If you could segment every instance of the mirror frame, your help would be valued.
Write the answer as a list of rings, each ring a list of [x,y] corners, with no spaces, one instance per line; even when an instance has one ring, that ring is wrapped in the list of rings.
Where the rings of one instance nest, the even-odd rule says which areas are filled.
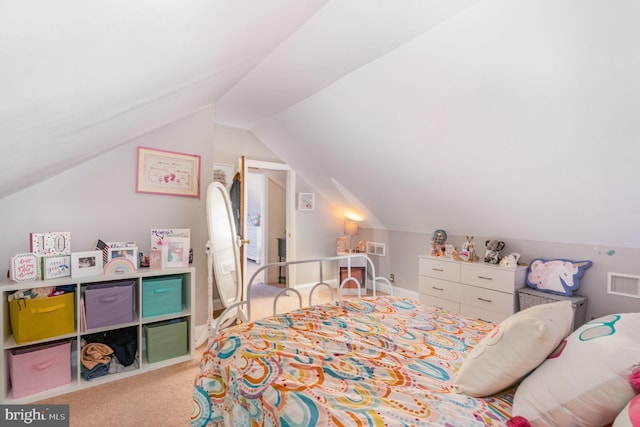
[[[207,244],[207,249],[209,261],[208,269],[210,293],[212,291],[211,274],[215,276],[216,287],[220,301],[225,308],[237,302],[241,301],[243,284],[242,279],[238,240],[229,194],[225,186],[218,182],[211,182],[207,188],[206,205],[206,212],[209,237]],[[235,269],[235,279],[236,287],[234,300],[229,302],[223,297],[227,292],[221,290],[222,280],[220,269],[215,267],[218,261],[215,248],[215,244],[213,210],[213,203],[223,203],[230,229],[230,234],[232,238],[231,246],[233,250]],[[213,295],[209,295],[209,303],[212,304]],[[211,319],[213,314],[212,312],[209,317]]]

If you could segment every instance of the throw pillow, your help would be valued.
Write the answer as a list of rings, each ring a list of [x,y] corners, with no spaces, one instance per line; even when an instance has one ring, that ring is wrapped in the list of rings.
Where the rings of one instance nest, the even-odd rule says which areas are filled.
[[[635,395],[631,379],[640,366],[640,313],[626,313],[605,316],[586,323],[571,334],[555,353],[545,360],[538,368],[522,381],[515,393],[512,411],[513,419],[509,421],[509,426],[513,426],[525,419],[530,425],[579,426],[602,426],[612,422],[625,406]]]
[[[454,382],[454,387],[457,392],[476,397],[482,397],[494,394],[512,385],[545,360],[545,359],[571,331],[573,319],[573,309],[570,301],[560,301],[555,303],[536,305],[515,313],[498,325],[471,351],[461,367]]]

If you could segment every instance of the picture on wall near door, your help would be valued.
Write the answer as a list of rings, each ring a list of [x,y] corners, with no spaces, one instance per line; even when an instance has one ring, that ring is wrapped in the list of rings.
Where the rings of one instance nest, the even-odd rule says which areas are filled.
[[[300,210],[304,210],[313,211],[315,208],[315,194],[313,193],[299,193],[298,200],[298,209]]]

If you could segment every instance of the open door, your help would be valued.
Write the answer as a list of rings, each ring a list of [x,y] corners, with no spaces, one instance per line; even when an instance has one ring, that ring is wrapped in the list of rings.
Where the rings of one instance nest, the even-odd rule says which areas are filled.
[[[243,285],[243,298],[246,299],[246,291],[248,284],[250,278],[247,273],[247,246],[251,240],[248,237],[249,221],[247,209],[248,203],[248,193],[246,185],[250,167],[251,168],[270,171],[284,171],[286,174],[286,183],[285,234],[287,253],[287,260],[295,260],[295,242],[293,229],[295,210],[295,174],[288,165],[280,163],[268,162],[248,159],[243,155],[238,161],[238,168],[241,173],[241,199],[240,212],[241,218],[240,222],[241,248],[240,254],[242,267]],[[293,280],[295,271],[291,270],[289,280]]]

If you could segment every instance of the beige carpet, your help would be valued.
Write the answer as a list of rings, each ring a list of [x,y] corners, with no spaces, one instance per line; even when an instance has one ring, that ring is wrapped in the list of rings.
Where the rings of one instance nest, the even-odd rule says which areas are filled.
[[[196,350],[196,358],[191,361],[130,377],[41,401],[36,404],[68,404],[70,409],[70,427],[110,426],[127,427],[177,427],[190,425],[191,401],[191,393],[200,357],[206,348],[206,344]],[[258,285],[252,293],[256,302],[252,306],[252,316],[255,320],[271,314],[273,297],[281,288],[276,286]],[[288,311],[296,307],[297,300],[288,297],[278,302],[278,312]],[[318,299],[313,302],[318,303],[331,300],[329,292],[323,290],[318,295]],[[307,304],[309,298],[303,295],[303,305]]]

